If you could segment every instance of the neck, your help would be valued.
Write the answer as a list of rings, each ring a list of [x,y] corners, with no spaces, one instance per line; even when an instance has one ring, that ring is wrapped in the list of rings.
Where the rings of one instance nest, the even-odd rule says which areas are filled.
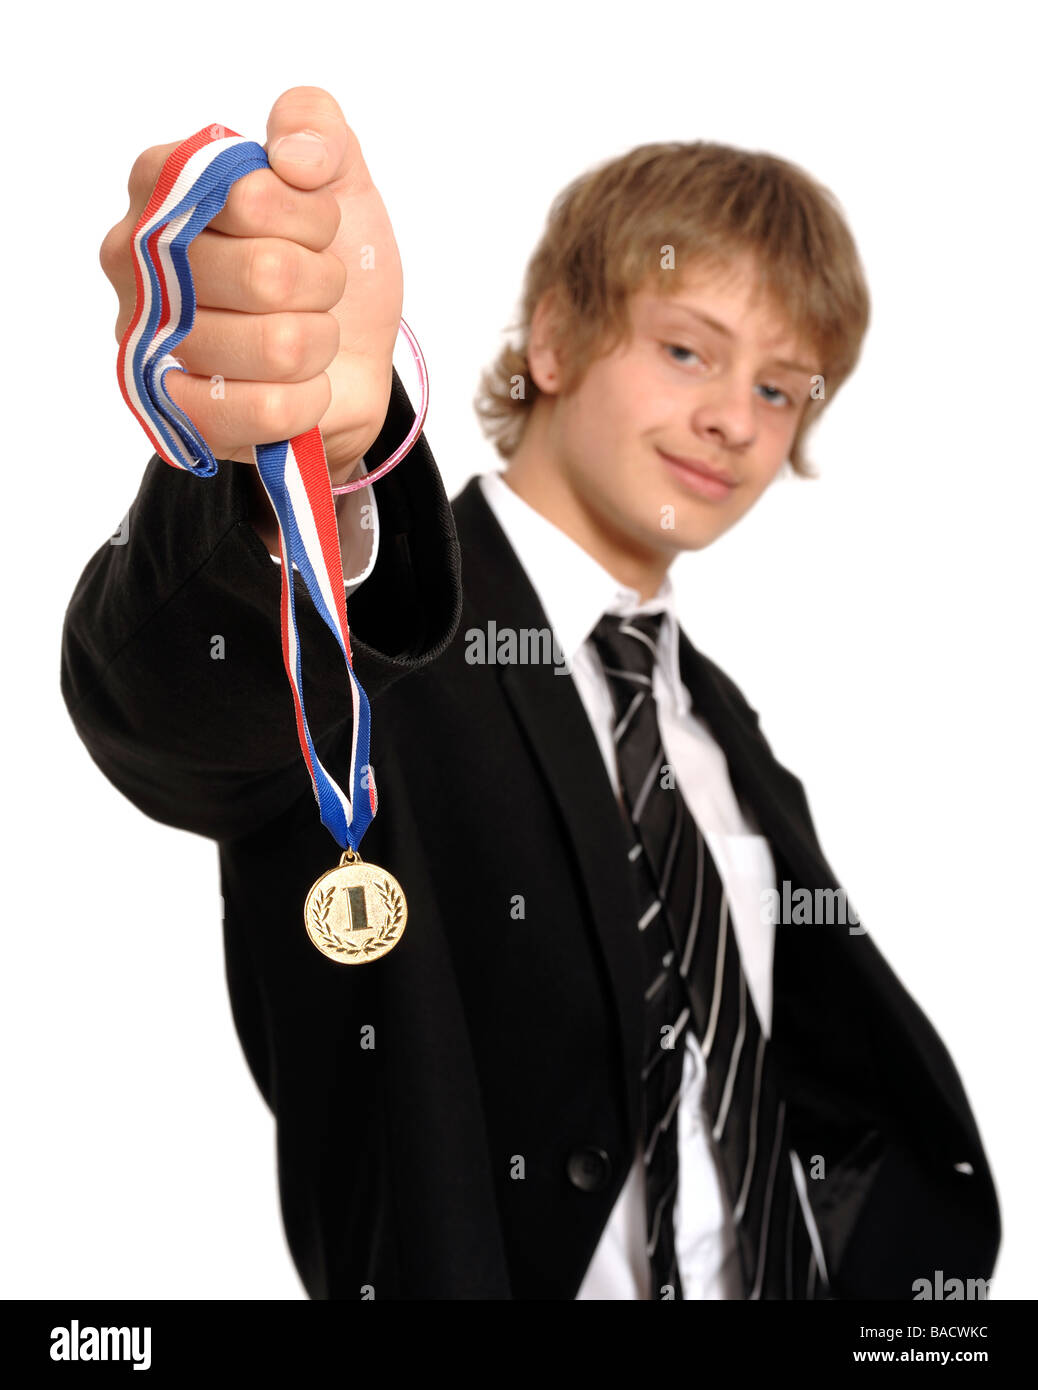
[[[643,601],[656,596],[669,567],[671,558],[638,544],[636,540],[609,522],[593,504],[573,487],[565,472],[548,454],[533,447],[535,441],[529,438],[531,418],[520,446],[513,455],[501,476],[508,486],[527,503],[571,538],[621,584],[636,590]]]

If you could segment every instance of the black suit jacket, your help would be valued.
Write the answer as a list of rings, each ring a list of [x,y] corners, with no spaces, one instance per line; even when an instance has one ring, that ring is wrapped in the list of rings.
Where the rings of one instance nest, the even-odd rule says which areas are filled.
[[[277,628],[280,573],[249,523],[244,465],[224,462],[216,479],[200,481],[152,457],[130,514],[127,544],[102,546],[87,565],[69,605],[63,634],[61,686],[73,722],[100,770],[149,817],[217,840],[222,874],[227,979],[236,1027],[255,1080],[276,1116],[280,1197],[289,1250],[311,1298],[574,1298],[629,1169],[637,1142],[642,1003],[634,902],[619,814],[591,727],[571,678],[546,665],[471,665],[464,659],[468,629],[547,627],[546,615],[474,478],[450,505],[424,434],[403,464],[379,483],[380,552],[373,574],[349,601],[356,671],[370,698],[380,808],[360,852],[394,872],[408,896],[409,922],[400,944],[380,961],[353,968],[330,962],[311,945],[301,919],[307,890],[340,853],[320,821],[298,745]],[[788,1101],[792,1138],[807,1167],[825,1166],[810,1188],[837,1297],[908,1299],[917,1278],[989,1278],[1000,1241],[999,1210],[988,1164],[962,1085],[945,1047],[869,939],[838,926],[776,928],[772,1038]],[[727,757],[732,782],[770,842],[780,881],[811,889],[840,887],[819,846],[801,782],[776,761],[747,702],[730,679],[682,635],[681,675]],[[333,772],[348,765],[350,707],[341,655],[296,576],[307,708],[318,752]],[[391,408],[368,465],[382,461],[411,424],[415,413],[395,372]],[[224,636],[224,659],[213,661],[211,637]]]

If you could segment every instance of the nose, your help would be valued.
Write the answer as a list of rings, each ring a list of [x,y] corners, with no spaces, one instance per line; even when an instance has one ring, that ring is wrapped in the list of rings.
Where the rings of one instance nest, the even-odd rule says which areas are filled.
[[[739,380],[734,374],[725,374],[708,383],[703,383],[691,412],[691,424],[695,433],[716,445],[721,444],[730,449],[744,448],[753,443],[756,436],[756,402],[752,382]]]

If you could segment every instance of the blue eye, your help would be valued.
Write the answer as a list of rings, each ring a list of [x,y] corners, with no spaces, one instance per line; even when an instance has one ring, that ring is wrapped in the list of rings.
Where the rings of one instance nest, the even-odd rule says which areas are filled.
[[[671,355],[671,359],[684,365],[693,357],[703,361],[697,350],[685,347],[678,344],[663,344],[665,352]],[[795,406],[796,402],[788,393],[776,387],[764,384],[761,388],[764,392],[774,393],[765,397],[769,404]],[[684,357],[678,357],[674,354],[684,354]],[[778,396],[782,400],[775,400]]]
[[[697,357],[700,356],[696,350],[688,348],[675,344],[664,344],[665,350],[669,353],[677,352],[678,353],[691,354]],[[688,359],[679,359],[683,361]]]

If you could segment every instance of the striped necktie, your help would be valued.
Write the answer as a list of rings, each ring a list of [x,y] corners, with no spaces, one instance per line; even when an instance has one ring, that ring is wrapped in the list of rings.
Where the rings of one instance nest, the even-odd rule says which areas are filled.
[[[774,1064],[749,991],[730,917],[727,895],[703,836],[681,794],[662,742],[653,687],[663,613],[624,618],[607,613],[592,632],[614,707],[613,739],[639,908],[637,926],[642,946],[645,1011],[642,1108],[648,1248],[654,1299],[683,1298],[675,1246],[674,1212],[678,1189],[677,1111],[681,1095],[686,1029],[692,1029],[706,1063],[703,1108],[720,1160],[735,1230],[746,1299],[808,1299],[828,1296],[796,1187],[786,1132],[786,1107],[778,1089]]]

